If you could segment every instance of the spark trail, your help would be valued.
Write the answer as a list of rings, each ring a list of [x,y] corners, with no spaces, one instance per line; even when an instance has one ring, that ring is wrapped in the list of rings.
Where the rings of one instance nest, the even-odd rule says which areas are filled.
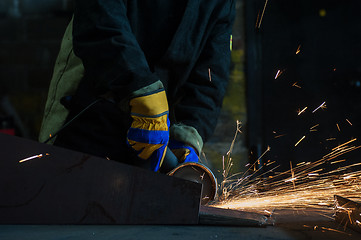
[[[226,208],[242,210],[250,210],[260,212],[271,212],[275,209],[303,209],[311,207],[326,211],[334,208],[334,195],[340,195],[349,199],[359,201],[361,200],[361,171],[353,171],[353,168],[361,165],[360,163],[342,166],[330,171],[325,170],[326,165],[335,163],[345,162],[345,159],[332,162],[330,161],[361,147],[352,145],[357,139],[354,138],[349,141],[335,147],[327,154],[320,159],[314,162],[303,162],[298,164],[287,171],[278,173],[273,172],[278,166],[256,177],[258,171],[251,172],[252,166],[244,173],[238,173],[228,177],[226,175],[222,183],[223,191],[222,195],[214,205],[221,208]],[[263,156],[270,149],[267,149]]]

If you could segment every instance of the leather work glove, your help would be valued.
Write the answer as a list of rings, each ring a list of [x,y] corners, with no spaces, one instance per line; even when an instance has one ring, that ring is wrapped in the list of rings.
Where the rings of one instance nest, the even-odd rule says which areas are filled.
[[[194,148],[182,142],[175,140],[170,140],[168,146],[170,150],[171,150],[178,159],[179,163],[195,162],[199,162],[199,157]]]
[[[170,124],[168,116],[168,104],[166,94],[164,88],[135,97],[130,100],[131,116],[133,120],[130,128],[127,134],[127,144],[136,151],[138,157],[144,160],[150,161],[150,169],[156,172],[162,164],[169,139],[169,126]]]

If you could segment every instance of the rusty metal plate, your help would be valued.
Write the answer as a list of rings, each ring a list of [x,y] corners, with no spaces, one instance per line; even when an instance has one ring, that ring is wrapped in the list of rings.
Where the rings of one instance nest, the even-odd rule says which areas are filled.
[[[0,224],[7,224],[197,224],[201,192],[201,184],[149,171],[139,168],[73,151],[17,137],[0,134],[1,157],[0,166]],[[27,160],[20,163],[19,160]]]

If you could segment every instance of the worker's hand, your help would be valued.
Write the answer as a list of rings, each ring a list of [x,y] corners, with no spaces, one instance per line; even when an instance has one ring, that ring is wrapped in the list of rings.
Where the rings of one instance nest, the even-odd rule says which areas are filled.
[[[157,172],[163,161],[169,139],[169,125],[170,125],[168,117],[168,103],[164,89],[160,89],[158,90],[130,99],[131,115],[133,119],[132,123],[127,135],[127,144],[136,151],[139,158],[150,161],[150,169]]]
[[[170,140],[169,143],[168,147],[174,154],[177,158],[179,162],[179,163],[194,162],[199,162],[199,157],[194,148],[182,142],[181,142],[174,140]]]

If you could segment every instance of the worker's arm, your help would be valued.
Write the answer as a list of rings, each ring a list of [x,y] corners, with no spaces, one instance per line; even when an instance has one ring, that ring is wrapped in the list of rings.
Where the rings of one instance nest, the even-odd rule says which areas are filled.
[[[144,167],[157,171],[161,165],[166,151],[169,138],[168,104],[166,94],[162,84],[157,77],[150,70],[145,56],[132,32],[126,13],[125,1],[109,0],[105,1],[97,0],[75,0],[75,7],[73,29],[73,40],[74,52],[83,62],[87,84],[103,92],[111,92],[111,98],[117,102],[119,107],[129,109],[132,122],[127,134],[127,139],[124,139],[130,148],[134,150],[139,158],[144,160]]]
[[[76,0],[75,4],[73,34],[73,41],[74,51],[77,56],[81,58],[85,69],[85,78],[98,88],[104,88],[113,92],[119,97],[123,97],[137,90],[156,82],[159,78],[155,74],[150,71],[146,58],[137,41],[131,29],[127,16],[125,1],[119,0],[109,0],[105,1],[99,0]]]
[[[199,155],[203,145],[203,141],[206,141],[214,131],[220,111],[228,82],[230,67],[230,38],[235,15],[235,10],[234,1],[228,0],[224,2],[224,7],[220,12],[221,14],[209,37],[193,70],[187,82],[182,86],[183,90],[183,94],[181,100],[175,107],[175,117],[178,123],[172,126],[170,130],[171,138],[184,143],[193,147]]]

